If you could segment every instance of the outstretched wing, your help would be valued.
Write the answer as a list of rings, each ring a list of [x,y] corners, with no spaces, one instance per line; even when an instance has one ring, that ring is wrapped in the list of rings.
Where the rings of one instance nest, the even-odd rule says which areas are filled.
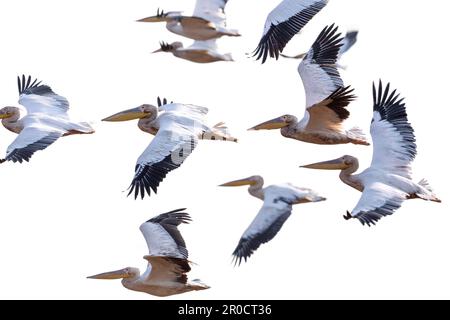
[[[342,39],[337,27],[333,25],[325,27],[316,40],[307,54],[298,67],[298,71],[302,80],[305,91],[306,101],[306,106],[309,107],[322,101],[327,98],[340,87],[344,87],[344,85],[336,65],[339,50],[342,45]]]
[[[150,144],[138,159],[135,169],[135,175],[131,183],[129,190],[129,195],[134,192],[135,199],[139,196],[143,199],[146,193],[150,196],[152,189],[155,194],[159,185],[164,179],[169,172],[178,168],[192,152],[198,143],[198,138],[192,132],[180,127],[160,127],[155,137]]]
[[[357,205],[351,214],[351,217],[356,218],[364,225],[368,225],[369,226],[374,225],[382,218],[393,214],[398,209],[399,209],[403,202],[407,198],[407,194],[398,189],[379,182],[374,182],[365,186],[361,197]]]
[[[343,40],[342,41],[342,45],[339,51],[338,57],[338,61],[342,56],[344,54],[353,47],[353,46],[357,41],[358,31],[354,30],[356,31],[351,31],[347,32]]]
[[[266,61],[268,56],[278,59],[280,52],[282,52],[287,43],[320,11],[325,7],[329,0],[283,0],[268,16],[265,25],[263,35],[257,47],[253,53],[257,60],[262,59],[262,64]]]
[[[23,74],[22,78],[18,77],[19,103],[25,107],[28,114],[35,113],[57,114],[60,116],[68,111],[69,107],[69,102],[65,97],[55,94],[49,86],[45,85],[41,85],[41,83],[36,80],[32,81],[30,75],[27,79]]]
[[[374,110],[371,128],[371,134],[373,142],[373,154],[371,168],[382,170],[400,175],[407,178],[411,178],[411,164],[417,153],[416,141],[413,128],[408,121],[405,105],[395,90],[390,93],[390,83],[383,90],[383,85],[380,80],[378,89],[373,85]]]
[[[149,251],[149,256],[160,256],[176,258],[181,258],[188,259],[188,251],[184,240],[177,227],[183,223],[188,224],[191,220],[189,214],[183,211],[187,209],[178,209],[157,216],[140,225],[140,229],[146,241]]]
[[[226,23],[225,7],[228,0],[197,0],[193,15],[195,17],[199,17],[211,22],[218,26],[225,27]]]
[[[54,131],[52,128],[39,126],[25,126],[25,127],[16,138],[8,147],[5,159],[1,162],[10,161],[22,163],[24,161],[28,162],[35,152],[40,150],[44,150],[62,136],[63,133],[59,131]]]

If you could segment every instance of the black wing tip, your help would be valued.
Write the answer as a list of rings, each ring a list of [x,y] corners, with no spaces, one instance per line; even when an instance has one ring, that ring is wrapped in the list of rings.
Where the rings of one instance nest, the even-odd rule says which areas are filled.
[[[272,24],[267,33],[263,35],[257,47],[253,52],[253,56],[258,60],[262,59],[261,63],[264,64],[268,57],[278,60],[281,52],[282,52],[287,44],[295,35],[299,33],[312,18],[325,7],[328,1],[322,0],[323,1],[318,1],[312,4],[308,7],[298,12],[284,21],[277,24]]]
[[[182,223],[187,224],[189,224],[192,220],[191,215],[190,217],[189,213],[183,212],[187,209],[186,208],[182,208],[163,213],[158,215],[146,221],[147,222],[166,224],[178,225]]]
[[[17,76],[18,87],[19,95],[23,94],[26,90],[38,87],[41,85],[42,81],[39,81],[36,77],[32,82],[32,78],[30,74],[27,78],[24,73],[22,76]]]
[[[168,99],[164,97],[165,98],[160,99],[162,98],[159,96],[157,98],[157,103],[158,107],[162,107],[161,106],[169,104],[169,101]],[[174,102],[172,101],[170,103],[171,104]]]
[[[383,118],[389,120],[389,118],[393,116],[392,112],[387,112],[390,110],[396,110],[395,115],[397,118],[402,117],[407,121],[407,116],[404,98],[400,98],[400,94],[397,94],[397,89],[391,90],[391,84],[388,82],[386,86],[384,86],[381,78],[378,83],[378,89],[374,81],[372,88],[373,92],[373,98],[374,106],[373,110],[380,112]]]

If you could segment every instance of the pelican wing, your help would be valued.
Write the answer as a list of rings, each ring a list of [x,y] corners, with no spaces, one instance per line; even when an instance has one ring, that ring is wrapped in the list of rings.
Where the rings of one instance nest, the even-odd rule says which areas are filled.
[[[28,162],[32,156],[36,151],[43,150],[53,143],[62,136],[63,133],[59,131],[55,131],[49,127],[25,126],[25,127],[16,138],[8,148],[5,160],[10,161],[22,163],[24,161]]]
[[[380,80],[378,91],[373,84],[374,112],[371,127],[371,134],[373,142],[373,154],[371,168],[373,168],[400,175],[407,178],[411,178],[411,164],[417,154],[414,131],[408,120],[405,105],[402,98],[401,100],[398,93],[396,96],[396,89],[391,93],[389,83],[384,90]]]
[[[322,101],[327,98],[340,87],[344,87],[344,85],[336,65],[339,50],[342,45],[341,40],[340,33],[337,33],[338,28],[333,25],[325,27],[319,35],[309,51],[298,67],[298,71],[302,80],[305,91],[306,101],[306,106],[309,107]]]
[[[148,256],[148,255],[143,257],[145,258],[151,266],[150,271],[145,281],[152,283],[170,283],[177,282],[182,284],[186,284],[188,279],[186,273],[191,270],[189,263],[186,259],[174,258],[170,257]]]
[[[340,87],[327,98],[324,100],[306,109],[306,111],[309,115],[309,120],[305,129],[312,132],[321,131],[329,131],[338,132],[342,131],[342,123],[349,117],[350,113],[346,108],[356,97],[352,93],[354,90],[349,87],[344,88]]]
[[[212,51],[216,52],[218,48],[217,47],[216,39],[212,39],[210,40],[198,40],[194,41],[192,45],[185,49],[180,49],[180,51],[186,50],[188,51],[190,50],[203,51],[206,53]]]
[[[342,45],[339,51],[338,56],[338,60],[341,58],[344,53],[345,53],[356,43],[357,39],[358,31],[351,31],[347,32],[343,40],[342,41]]]
[[[140,195],[143,200],[146,192],[150,197],[151,189],[155,194],[159,185],[170,171],[178,168],[191,153],[198,143],[198,138],[189,131],[180,127],[172,128],[160,128],[155,137],[143,153],[138,159],[135,170],[135,175],[131,183],[129,194],[134,193],[135,199]]]
[[[188,224],[191,220],[190,215],[182,211],[187,209],[178,209],[157,216],[140,225],[140,229],[147,243],[149,251],[149,256],[156,256],[188,259],[188,251],[184,240],[177,227],[183,223]]]
[[[211,22],[218,26],[225,27],[226,25],[225,6],[228,0],[197,0],[193,15],[195,17],[199,17]]]
[[[282,52],[287,43],[320,11],[325,7],[329,0],[283,0],[268,16],[265,25],[263,35],[254,53],[258,60],[262,57],[262,64],[266,61],[268,56],[278,59],[280,51]]]
[[[26,79],[23,74],[22,78],[18,77],[19,99],[19,103],[26,108],[28,114],[35,113],[57,114],[66,113],[69,108],[69,102],[65,97],[55,94],[49,86],[40,84],[37,80],[31,81],[31,75]]]
[[[382,218],[393,214],[400,207],[407,196],[407,194],[398,189],[379,182],[374,182],[365,186],[362,195],[357,205],[350,215],[354,218],[357,218],[363,225],[367,225],[369,226],[374,225]]]
[[[242,236],[236,248],[233,253],[236,264],[241,264],[242,260],[246,261],[259,247],[262,243],[267,243],[275,237],[291,214],[292,208],[292,204],[297,203],[301,203],[304,199],[313,196],[310,189],[302,189],[291,186],[277,186],[273,185],[264,189],[264,203],[257,215]]]

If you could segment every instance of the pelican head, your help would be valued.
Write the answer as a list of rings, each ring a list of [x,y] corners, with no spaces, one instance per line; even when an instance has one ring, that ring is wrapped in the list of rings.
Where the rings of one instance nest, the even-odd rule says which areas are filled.
[[[252,176],[247,178],[233,181],[222,184],[221,187],[228,187],[247,186],[253,186],[257,184],[262,181],[262,177],[258,176]]]
[[[343,156],[343,157],[333,160],[311,164],[303,166],[300,167],[303,168],[312,169],[327,170],[345,170],[349,168],[353,167],[358,164],[358,160],[354,157],[347,155]]]
[[[165,42],[160,42],[160,48],[152,52],[152,53],[165,52],[173,52],[177,50],[178,49],[183,48],[183,44],[181,42],[177,41],[170,44],[169,44]]]
[[[283,115],[283,116],[264,122],[260,124],[249,129],[247,130],[269,130],[280,129],[288,126],[296,122],[297,122],[297,118],[295,116],[291,115]]]
[[[153,117],[157,115],[158,109],[156,106],[148,104],[144,104],[136,108],[130,109],[117,113],[102,120],[103,121],[115,122],[122,121],[128,121],[130,120],[141,119],[149,117]]]
[[[102,279],[106,280],[123,279],[139,277],[140,273],[139,269],[130,267],[129,267],[115,271],[107,272],[87,277],[89,279]]]
[[[136,21],[139,22],[166,22],[170,20],[169,17],[174,13],[170,12],[165,13],[164,10],[160,10],[158,7],[157,14],[154,16],[150,16]]]
[[[4,119],[11,118],[15,116],[18,118],[19,116],[20,118],[20,108],[8,106],[1,109],[0,110],[0,119]]]

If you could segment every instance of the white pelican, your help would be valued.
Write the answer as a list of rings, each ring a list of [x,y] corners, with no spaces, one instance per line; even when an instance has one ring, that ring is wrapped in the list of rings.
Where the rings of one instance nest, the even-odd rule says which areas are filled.
[[[350,50],[357,41],[357,39],[358,31],[354,30],[355,31],[351,31],[347,32],[341,43],[342,45],[339,51],[337,60],[339,61],[346,52]],[[294,56],[290,56],[282,54],[281,55],[282,57],[296,59],[302,59],[308,54],[306,53],[302,53]],[[344,68],[342,66],[338,65],[338,67]]]
[[[135,169],[135,175],[130,186],[129,196],[134,190],[136,199],[140,193],[142,200],[146,193],[150,196],[150,188],[156,193],[160,183],[169,172],[179,167],[195,148],[199,139],[206,140],[224,140],[237,142],[237,140],[229,135],[223,122],[211,127],[207,125],[205,119],[208,109],[200,106],[176,103],[168,103],[158,107],[148,104],[144,104],[138,107],[118,113],[104,119],[102,121],[126,121],[138,119],[138,127],[143,131],[156,136],[138,159]]]
[[[312,190],[304,188],[300,188],[290,184],[283,184],[273,185],[263,188],[264,182],[262,176],[254,176],[244,179],[230,182],[220,185],[226,187],[249,186],[248,191],[251,195],[265,202],[253,221],[242,236],[233,254],[236,263],[240,264],[244,258],[245,262],[261,244],[268,242],[275,237],[291,214],[292,210],[292,205],[304,203],[324,201],[325,199]]]
[[[187,209],[178,209],[158,216],[149,220],[141,225],[140,229],[144,236],[149,250],[149,255],[145,255],[144,258],[148,263],[146,271],[141,275],[139,269],[130,267],[115,271],[103,273],[88,277],[90,279],[122,279],[121,283],[127,289],[146,293],[157,296],[162,297],[193,291],[208,289],[210,287],[197,280],[188,281],[187,274],[191,269],[189,265],[188,254],[185,242],[177,227],[181,224],[191,221],[189,214],[182,212]]]
[[[360,128],[353,128],[347,131],[343,127],[343,121],[349,117],[350,113],[346,108],[355,97],[349,87],[345,87],[336,66],[337,55],[341,46],[342,39],[333,24],[322,31],[304,59],[299,65],[298,70],[305,89],[306,101],[306,109],[302,120],[298,121],[297,117],[290,115],[285,115],[263,123],[252,128],[249,130],[266,130],[281,129],[281,133],[284,137],[317,144],[344,144],[349,143],[361,145],[369,145]]]
[[[9,130],[18,134],[17,138],[11,143],[7,150],[5,159],[0,159],[0,163],[10,161],[22,163],[24,161],[28,162],[34,153],[39,150],[43,150],[60,138],[60,137],[75,134],[89,134],[94,133],[93,129],[87,122],[75,122],[71,121],[67,113],[69,109],[69,102],[65,97],[55,94],[49,86],[43,85],[35,79],[33,82],[30,75],[27,80],[23,74],[22,78],[18,77],[19,99],[19,104],[26,108],[27,114],[22,118],[20,118],[20,109],[16,107],[5,107],[0,110],[0,118],[4,127]]]
[[[253,55],[258,61],[261,57],[264,64],[268,56],[278,59],[280,52],[282,52],[287,43],[319,12],[327,5],[328,0],[283,0],[268,16],[265,23],[263,35]]]
[[[194,16],[185,16],[180,12],[166,12],[158,10],[156,15],[138,20],[140,22],[166,22],[166,28],[170,31],[176,34],[195,40],[208,40],[222,37],[223,36],[241,36],[237,30],[229,29],[226,26],[225,6],[228,0],[197,0],[193,15]]]
[[[172,53],[176,57],[187,60],[192,62],[201,63],[209,63],[221,61],[233,61],[232,57],[230,53],[222,54],[217,51],[218,50],[215,39],[210,40],[202,41],[197,40],[190,46],[184,49],[182,42],[177,41],[170,44],[162,42],[160,44],[160,48],[152,53],[167,52]]]
[[[358,169],[359,165],[357,159],[351,156],[345,156],[335,160],[308,165],[302,167],[312,169],[341,170],[340,179],[348,185],[362,192],[361,199],[351,213],[347,212],[346,219],[356,218],[364,225],[375,225],[378,220],[385,216],[392,215],[402,204],[404,200],[420,198],[429,201],[440,202],[425,179],[418,183],[412,182],[411,164],[416,155],[416,147],[414,131],[407,119],[407,115],[403,99],[399,99],[395,89],[391,94],[389,83],[383,91],[381,80],[377,91],[374,84],[373,89],[374,106],[371,127],[371,132],[373,143],[373,154],[371,166],[359,174],[354,174]]]

